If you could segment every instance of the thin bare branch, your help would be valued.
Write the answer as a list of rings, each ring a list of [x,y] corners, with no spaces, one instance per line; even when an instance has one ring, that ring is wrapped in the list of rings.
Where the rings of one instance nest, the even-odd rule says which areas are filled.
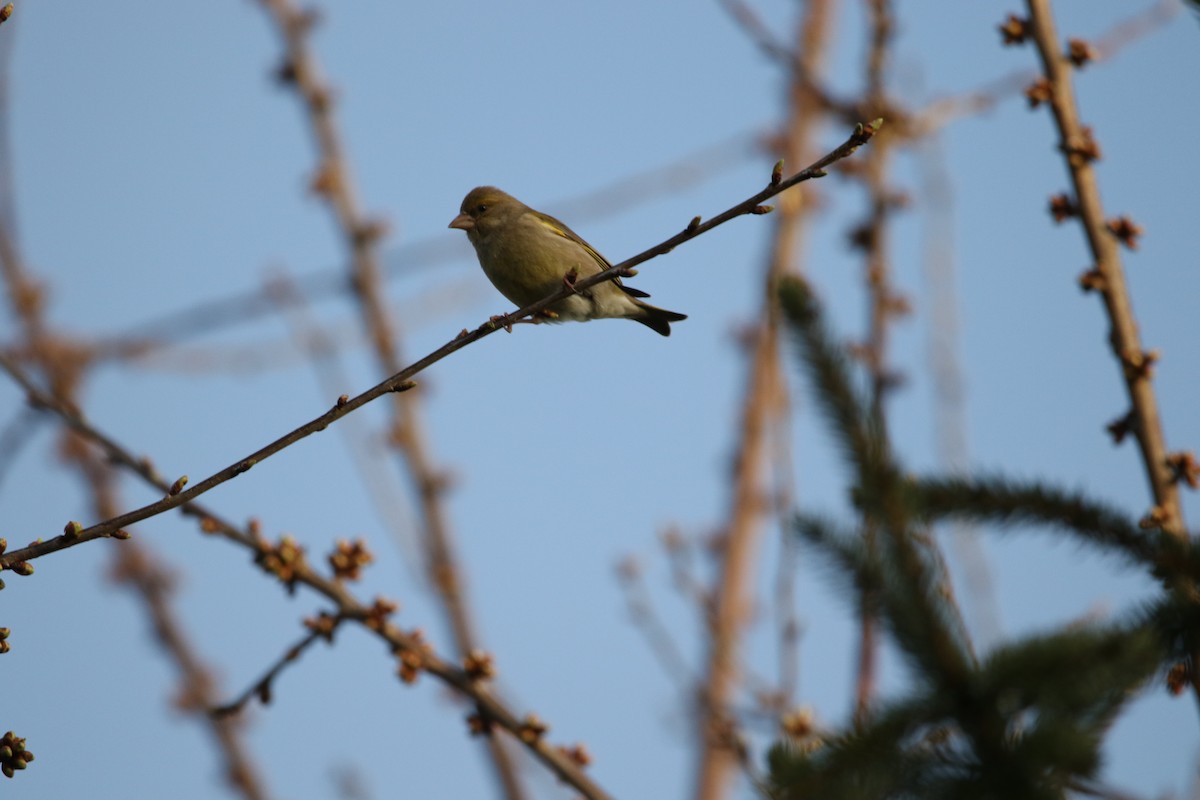
[[[9,470],[15,466],[23,449],[37,431],[41,416],[31,409],[26,408],[19,411],[0,432],[0,453],[4,453],[4,458],[0,460],[0,485],[2,485]]]
[[[1051,200],[1051,212],[1058,221],[1074,215],[1080,221],[1094,264],[1080,279],[1080,287],[1100,294],[1110,323],[1109,344],[1120,370],[1131,408],[1108,427],[1117,442],[1131,433],[1138,446],[1154,505],[1142,520],[1145,527],[1156,527],[1183,540],[1188,536],[1177,482],[1180,478],[1166,444],[1151,376],[1157,352],[1143,350],[1121,259],[1119,243],[1133,249],[1141,229],[1126,217],[1106,219],[1093,163],[1100,155],[1090,128],[1082,125],[1074,95],[1072,64],[1082,64],[1076,53],[1062,52],[1049,0],[1026,0],[1030,17],[1024,33],[1032,39],[1043,68],[1047,102],[1053,114],[1061,152],[1072,183],[1074,198],[1058,197]],[[1199,654],[1193,652],[1188,675],[1196,702],[1200,705],[1200,670],[1196,666]],[[1086,43],[1081,43],[1071,50],[1089,51]],[[1190,593],[1191,587],[1176,585],[1181,592]]]
[[[330,642],[337,627],[343,620],[340,616],[323,614],[314,620],[308,622],[309,632],[286,650],[266,671],[234,700],[222,705],[210,707],[209,714],[214,717],[220,719],[239,713],[251,700],[258,698],[264,705],[268,705],[271,701],[275,679],[290,665],[296,663],[306,650],[319,640]]]
[[[1185,525],[1177,486],[1171,469],[1151,377],[1152,357],[1141,344],[1120,254],[1121,233],[1105,215],[1093,163],[1098,155],[1089,129],[1081,123],[1074,95],[1071,63],[1061,49],[1049,0],[1026,0],[1030,15],[1030,32],[1051,92],[1048,101],[1059,137],[1059,144],[1073,187],[1072,207],[1082,227],[1095,265],[1085,286],[1100,293],[1110,324],[1110,345],[1120,369],[1132,409],[1129,431],[1137,442],[1155,505],[1149,516],[1163,529],[1183,537]]]
[[[18,564],[89,541],[113,536],[127,526],[184,505],[312,434],[322,431],[348,414],[389,393],[407,391],[415,385],[411,378],[459,350],[537,313],[573,293],[629,273],[634,267],[659,256],[738,217],[765,213],[763,202],[800,183],[824,176],[826,167],[849,156],[873,137],[882,119],[872,125],[860,125],[848,139],[825,156],[785,180],[772,181],[761,191],[702,223],[698,216],[683,230],[660,243],[608,269],[577,281],[573,287],[564,286],[552,294],[523,308],[488,320],[472,331],[465,331],[394,375],[354,397],[341,397],[331,409],[187,489],[186,481],[178,480],[164,488],[167,494],[163,499],[72,533],[55,536],[0,555],[0,569],[11,569]],[[26,392],[31,403],[59,415],[72,428],[82,431],[92,430],[77,412],[39,389],[14,360],[0,353],[0,365]]]
[[[1039,77],[1040,73],[1031,69],[1020,69],[994,79],[971,91],[957,95],[936,99],[909,117],[904,131],[906,140],[918,140],[961,118],[980,114],[990,110],[1003,100],[1018,95]],[[1092,61],[1102,62],[1113,58],[1130,45],[1164,27],[1181,12],[1179,0],[1159,0],[1155,4],[1139,11],[1096,38],[1092,46]]]

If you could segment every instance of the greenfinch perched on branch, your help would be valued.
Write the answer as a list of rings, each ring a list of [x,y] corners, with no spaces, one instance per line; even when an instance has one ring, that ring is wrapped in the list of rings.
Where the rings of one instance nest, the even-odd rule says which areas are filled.
[[[475,249],[484,273],[504,296],[519,307],[527,306],[558,291],[573,271],[576,279],[585,278],[612,267],[608,261],[560,220],[534,210],[496,187],[478,187],[468,193],[461,206],[461,213],[452,220],[448,227],[464,230]],[[686,319],[686,315],[655,307],[642,301],[649,294],[626,286],[618,278],[586,288],[555,303],[546,310],[545,316],[554,321],[584,321],[602,318],[619,318],[635,320],[664,336],[670,335],[670,323]]]

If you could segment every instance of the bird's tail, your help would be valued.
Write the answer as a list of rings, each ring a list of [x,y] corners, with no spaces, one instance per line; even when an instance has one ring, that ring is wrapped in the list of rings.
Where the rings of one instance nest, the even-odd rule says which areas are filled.
[[[670,323],[687,319],[687,315],[653,306],[643,302],[636,301],[641,313],[630,318],[648,327],[663,336],[670,336]]]

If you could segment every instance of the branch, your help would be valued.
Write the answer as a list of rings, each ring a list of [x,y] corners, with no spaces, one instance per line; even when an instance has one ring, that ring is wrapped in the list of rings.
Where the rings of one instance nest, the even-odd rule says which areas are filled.
[[[849,156],[873,137],[883,121],[878,120],[868,125],[859,125],[848,139],[828,154],[785,180],[772,180],[766,188],[703,223],[698,216],[683,230],[660,243],[604,271],[577,281],[572,288],[563,287],[547,297],[521,309],[488,320],[472,331],[465,331],[399,372],[353,398],[341,396],[333,408],[187,489],[183,488],[183,477],[166,488],[167,494],[163,499],[89,527],[71,531],[0,555],[0,570],[8,570],[21,563],[89,541],[121,535],[124,527],[189,503],[206,492],[228,481],[299,441],[326,428],[357,409],[389,393],[406,391],[415,386],[411,379],[429,367],[467,346],[533,315],[573,293],[629,273],[633,267],[655,258],[740,216],[766,213],[770,208],[761,203],[800,183],[824,176],[826,167]],[[78,432],[92,431],[79,413],[39,390],[14,361],[0,353],[0,367],[22,386],[32,404],[56,414]]]
[[[335,116],[332,94],[320,77],[308,35],[314,22],[311,13],[298,10],[290,0],[262,0],[262,4],[275,24],[285,44],[285,62],[279,73],[282,82],[293,87],[302,100],[321,163],[311,185],[331,210],[349,254],[352,287],[382,374],[397,373],[404,364],[396,325],[389,313],[383,291],[383,272],[377,246],[386,226],[368,218],[361,210]],[[394,395],[390,441],[400,454],[416,495],[427,577],[447,621],[460,656],[476,649],[478,639],[465,596],[463,579],[443,501],[448,482],[435,463],[423,431],[419,393]],[[492,747],[492,760],[507,797],[517,800],[526,795],[509,756],[497,747]]]
[[[1133,223],[1121,224],[1121,220],[1106,220],[1092,163],[1100,155],[1089,130],[1080,123],[1074,95],[1071,74],[1071,60],[1061,51],[1049,0],[1026,0],[1030,15],[1029,25],[1022,25],[1024,35],[1033,38],[1045,75],[1046,100],[1050,106],[1060,138],[1060,147],[1073,185],[1075,197],[1051,211],[1080,219],[1095,266],[1080,279],[1083,288],[1100,292],[1111,325],[1110,344],[1121,370],[1133,412],[1128,429],[1136,438],[1155,505],[1150,514],[1151,522],[1178,536],[1184,536],[1185,525],[1177,487],[1169,462],[1156,399],[1150,379],[1153,358],[1141,345],[1119,251],[1119,241],[1132,248],[1136,245]]]
[[[961,94],[935,99],[906,119],[902,127],[905,139],[918,139],[933,133],[957,119],[980,114],[989,111],[1001,101],[1027,89],[1039,76],[1035,70],[1021,69],[990,80],[978,88]],[[1097,63],[1110,60],[1131,44],[1163,27],[1181,11],[1178,0],[1161,0],[1157,3],[1123,20],[1095,39],[1091,59]]]
[[[240,712],[255,696],[265,705],[270,703],[272,695],[272,685],[276,677],[290,664],[296,662],[306,649],[320,639],[332,642],[334,632],[343,619],[340,615],[330,615],[323,613],[316,618],[304,621],[310,632],[285,651],[266,671],[263,675],[234,700],[226,704],[209,709],[209,714],[216,719],[222,719]]]

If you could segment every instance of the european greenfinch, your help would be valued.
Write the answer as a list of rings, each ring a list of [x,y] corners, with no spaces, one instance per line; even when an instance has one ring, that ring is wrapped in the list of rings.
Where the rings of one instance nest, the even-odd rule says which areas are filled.
[[[461,213],[452,220],[448,227],[464,230],[475,249],[482,269],[493,284],[506,298],[520,307],[534,303],[561,289],[571,272],[579,280],[611,267],[610,263],[585,241],[559,220],[531,208],[499,189],[485,185],[471,190],[462,202]],[[664,336],[670,335],[670,323],[686,319],[686,315],[655,307],[642,301],[649,294],[624,285],[618,278],[582,290],[551,305],[543,315],[552,321],[584,321],[602,318],[619,318],[635,320]]]

